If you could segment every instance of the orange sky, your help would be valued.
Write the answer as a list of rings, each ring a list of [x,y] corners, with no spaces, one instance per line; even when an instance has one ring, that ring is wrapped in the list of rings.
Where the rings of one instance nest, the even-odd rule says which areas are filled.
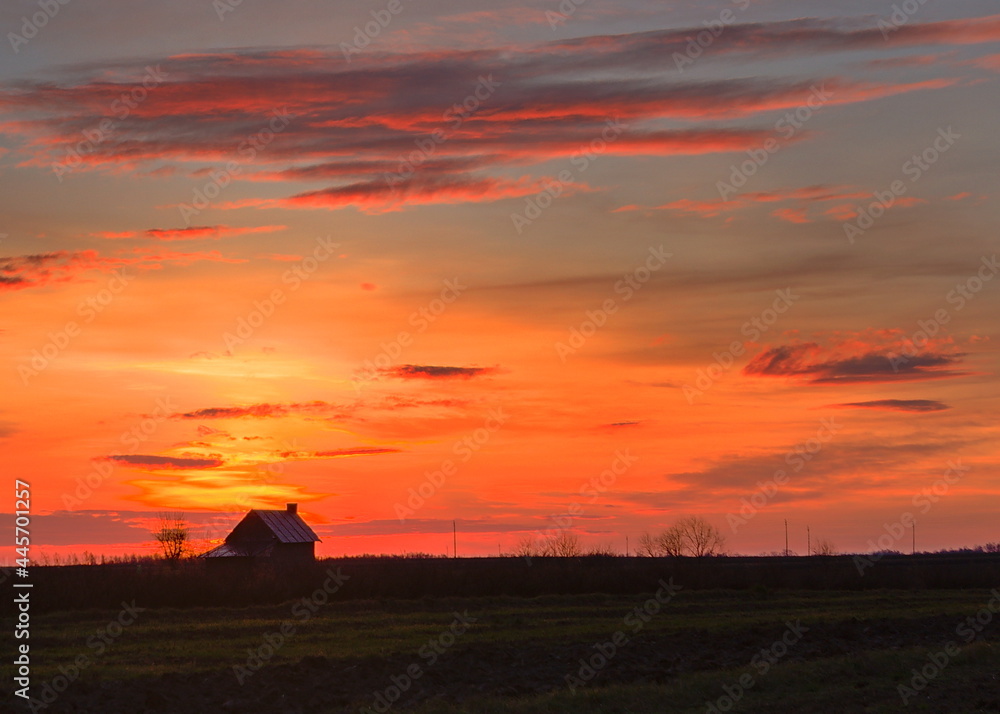
[[[282,508],[291,500],[322,538],[320,555],[449,551],[457,520],[460,555],[488,555],[569,527],[589,546],[624,546],[688,514],[702,515],[725,531],[731,551],[750,554],[782,549],[787,518],[795,551],[805,552],[805,529],[845,550],[863,551],[908,511],[918,517],[918,548],[958,547],[998,539],[997,358],[996,130],[1000,17],[975,0],[893,16],[893,3],[783,4],[738,2],[585,4],[563,17],[556,3],[473,3],[459,12],[434,2],[386,17],[380,5],[335,9],[307,0],[276,9],[244,5],[219,18],[208,2],[123,13],[118,0],[66,6],[28,41],[7,47],[0,77],[0,354],[0,446],[10,475],[32,483],[33,545],[39,554],[152,552],[149,533],[159,512],[184,512],[200,544],[221,537],[247,507]],[[20,13],[3,10],[0,26],[23,33]]]

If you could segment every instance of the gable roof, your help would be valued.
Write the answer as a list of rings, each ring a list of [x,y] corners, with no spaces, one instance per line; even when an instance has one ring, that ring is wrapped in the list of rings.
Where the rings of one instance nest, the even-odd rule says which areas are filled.
[[[224,543],[202,554],[200,557],[207,558],[251,557],[269,556],[273,553],[274,543],[252,546],[236,546]]]
[[[200,557],[215,558],[224,558],[244,556],[255,557],[273,555],[276,547],[280,544],[310,544],[321,540],[297,513],[297,504],[289,502],[285,510],[274,510],[254,509],[247,512],[231,531],[223,543],[205,553]],[[313,550],[310,545],[309,552]]]
[[[292,513],[285,510],[266,510],[254,509],[249,512],[258,516],[281,543],[302,543],[320,541],[319,537],[315,533],[302,519],[297,513]]]

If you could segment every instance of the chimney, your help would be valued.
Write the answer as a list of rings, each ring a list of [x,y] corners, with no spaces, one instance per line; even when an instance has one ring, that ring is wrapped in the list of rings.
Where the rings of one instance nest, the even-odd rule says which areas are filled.
[[[297,503],[286,503],[286,512],[289,514],[297,514]]]

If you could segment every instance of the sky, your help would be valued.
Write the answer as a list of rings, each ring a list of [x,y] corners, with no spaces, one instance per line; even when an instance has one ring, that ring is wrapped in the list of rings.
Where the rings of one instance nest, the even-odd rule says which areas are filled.
[[[721,530],[734,554],[783,550],[786,520],[792,551],[807,552],[807,532],[849,552],[912,548],[908,517],[916,518],[918,551],[996,541],[1000,495],[997,236],[1000,17],[993,2],[548,1],[289,3],[231,0],[18,2],[0,9],[0,360],[0,449],[8,479],[29,483],[33,555],[152,553],[160,514],[183,513],[199,548],[220,540],[248,508],[280,508],[292,501],[321,538],[318,555],[423,552],[458,555],[488,556],[570,531],[586,546],[619,551],[687,516],[700,515]],[[0,508],[8,525],[17,506],[12,482]]]

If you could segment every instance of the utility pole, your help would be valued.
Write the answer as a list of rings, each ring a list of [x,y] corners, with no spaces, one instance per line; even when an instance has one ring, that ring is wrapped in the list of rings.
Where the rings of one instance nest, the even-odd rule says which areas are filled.
[[[626,536],[626,557],[630,556],[629,555],[629,540],[627,534]]]
[[[457,521],[453,520],[453,557],[457,559],[457,527],[456,522]]]
[[[807,555],[811,555],[811,531],[809,526],[807,526]]]
[[[915,555],[915,519],[912,523],[911,528],[912,543],[911,548],[911,555]]]
[[[786,558],[789,554],[788,539],[788,523],[787,519],[784,520],[785,532],[785,547],[784,554]]]

